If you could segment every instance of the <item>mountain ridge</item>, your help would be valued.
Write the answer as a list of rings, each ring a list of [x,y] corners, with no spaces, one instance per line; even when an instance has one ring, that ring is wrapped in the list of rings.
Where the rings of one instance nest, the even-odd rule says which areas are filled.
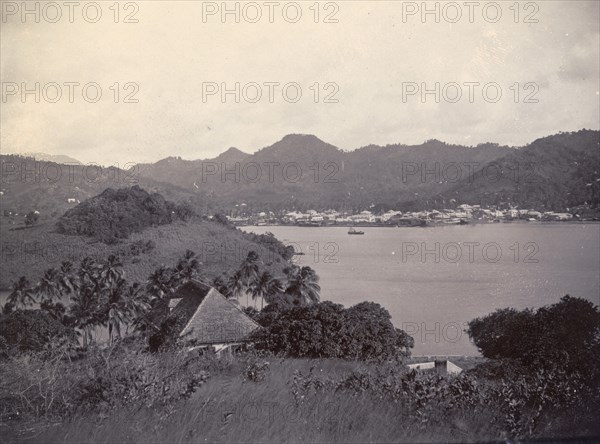
[[[128,173],[134,173],[140,185],[152,191],[159,191],[174,202],[183,199],[192,202],[199,214],[221,211],[235,211],[243,206],[246,211],[270,211],[317,208],[326,209],[361,210],[373,207],[395,209],[442,207],[460,203],[495,205],[521,205],[537,209],[560,210],[572,205],[589,204],[598,207],[600,181],[600,131],[581,130],[576,132],[560,133],[539,138],[527,145],[518,148],[489,143],[472,146],[450,144],[433,139],[418,145],[369,145],[350,151],[344,151],[312,135],[290,134],[250,155],[232,147],[212,159],[200,160],[186,160],[172,156],[153,163],[135,165]],[[94,184],[90,193],[97,194],[102,190],[99,184]],[[490,172],[499,170],[500,179],[494,180]],[[523,183],[523,179],[532,179],[538,182]]]

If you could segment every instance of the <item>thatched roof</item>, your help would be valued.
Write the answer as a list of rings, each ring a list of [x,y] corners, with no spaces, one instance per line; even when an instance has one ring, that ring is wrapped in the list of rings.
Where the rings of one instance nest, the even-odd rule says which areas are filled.
[[[245,342],[249,335],[260,326],[243,312],[240,308],[228,300],[214,288],[199,281],[192,280],[179,288],[172,297],[168,305],[173,307],[167,318],[175,319],[181,336],[189,340],[193,340],[199,345],[206,344]]]

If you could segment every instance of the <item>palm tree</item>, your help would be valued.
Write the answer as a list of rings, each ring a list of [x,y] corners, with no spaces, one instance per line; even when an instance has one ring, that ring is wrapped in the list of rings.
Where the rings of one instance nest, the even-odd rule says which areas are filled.
[[[176,266],[174,272],[174,279],[177,283],[177,286],[181,285],[195,278],[199,277],[200,273],[200,267],[201,263],[198,261],[196,253],[188,249],[185,253],[183,257],[179,261]]]
[[[99,310],[100,306],[99,302],[99,298],[94,285],[90,284],[81,287],[79,291],[75,293],[71,299],[71,303],[69,307],[69,312],[74,320],[74,326],[83,332],[83,346],[86,347],[91,342],[92,336],[92,329],[96,326],[100,324],[100,317]]]
[[[294,266],[290,269],[284,270],[288,276],[288,285],[286,291],[286,293],[292,296],[299,305],[307,305],[319,302],[320,298],[320,287],[318,283],[319,278],[314,270],[306,265],[301,268]]]
[[[97,277],[99,266],[94,260],[89,257],[85,257],[81,262],[79,267],[77,271],[77,277],[79,281],[79,286],[85,286],[97,281]]]
[[[75,291],[77,286],[77,282],[74,268],[72,262],[68,261],[63,261],[61,264],[58,280],[60,290],[62,295],[69,294]]]
[[[256,304],[256,299],[260,297],[261,299],[261,311],[263,308],[265,298],[269,304],[272,297],[279,293],[283,292],[283,285],[280,280],[274,278],[267,270],[260,275],[251,288],[252,297]]]
[[[104,312],[104,321],[108,327],[109,333],[109,339],[112,344],[115,338],[121,338],[121,329],[123,325],[127,326],[143,313],[149,308],[144,295],[138,283],[128,286],[126,281],[120,278],[106,289],[105,293]]]
[[[173,270],[163,265],[156,269],[149,277],[147,281],[146,288],[147,292],[152,296],[154,300],[160,300],[173,291],[174,285]]]
[[[125,300],[127,304],[130,317],[133,321],[149,311],[150,307],[150,301],[148,295],[144,290],[143,286],[136,282],[129,286],[125,294]]]
[[[212,286],[224,296],[228,298],[232,297],[230,289],[229,289],[227,281],[222,277],[218,276],[214,278],[212,282]],[[227,277],[224,274],[225,278]]]
[[[229,280],[227,284],[230,296],[238,300],[241,295],[245,292],[246,288],[242,275],[239,269]]]
[[[104,281],[100,276],[102,268],[92,259],[86,256],[82,261],[76,273],[77,279],[76,290],[73,294],[69,308],[69,312],[74,320],[74,326],[83,331],[83,344],[85,348],[92,339],[92,331],[94,327],[101,325],[102,321],[101,308],[101,294],[105,290]]]
[[[62,299],[62,294],[60,284],[60,274],[55,268],[51,268],[46,270],[43,276],[38,283],[35,288],[35,292],[38,297],[42,300],[51,303],[56,299]]]
[[[30,286],[30,283],[25,276],[21,276],[18,281],[13,284],[11,292],[6,302],[12,306],[19,308],[19,306],[25,308],[29,305],[32,305],[36,302],[33,296],[34,293]]]
[[[118,256],[110,255],[105,263],[101,265],[100,275],[102,279],[106,282],[116,282],[121,278],[123,274],[122,267],[123,265]]]
[[[259,256],[255,251],[250,251],[241,266],[239,271],[247,298],[247,306],[249,305],[248,296],[248,290],[256,281],[258,277],[259,271],[259,266],[258,262]]]

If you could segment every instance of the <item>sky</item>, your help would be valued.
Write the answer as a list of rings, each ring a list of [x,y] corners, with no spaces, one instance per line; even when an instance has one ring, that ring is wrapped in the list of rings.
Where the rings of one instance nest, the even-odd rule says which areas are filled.
[[[172,155],[190,159],[212,158],[232,146],[250,153],[270,145],[290,133],[312,134],[342,149],[350,150],[371,144],[418,144],[433,138],[450,143],[472,145],[487,142],[519,146],[555,132],[600,128],[600,19],[599,2],[555,1],[515,2],[474,2],[472,9],[463,2],[426,2],[431,13],[423,15],[422,2],[381,1],[297,2],[227,2],[226,7],[233,12],[223,16],[223,2],[159,1],[125,2],[81,2],[71,10],[62,2],[28,2],[26,15],[20,2],[1,1],[0,50],[2,93],[0,116],[0,145],[2,153],[40,152],[67,155],[84,162],[114,165],[155,161]]]

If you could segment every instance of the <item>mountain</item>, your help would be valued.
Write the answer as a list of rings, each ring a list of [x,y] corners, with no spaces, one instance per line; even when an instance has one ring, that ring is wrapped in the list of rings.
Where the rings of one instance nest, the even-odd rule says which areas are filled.
[[[23,213],[32,210],[39,210],[42,216],[61,214],[81,201],[98,194],[107,188],[122,188],[136,184],[151,192],[158,192],[171,202],[188,202],[198,214],[212,214],[216,212],[257,211],[301,210],[334,208],[339,210],[390,209],[403,210],[448,207],[462,203],[500,205],[553,210],[561,210],[586,203],[596,207],[600,204],[599,131],[582,130],[577,132],[554,134],[517,148],[488,143],[471,147],[430,140],[418,145],[393,144],[384,146],[370,145],[351,151],[343,151],[313,135],[291,134],[251,155],[232,147],[213,159],[185,160],[180,157],[169,157],[152,164],[137,164],[128,171],[105,167],[100,174],[91,167],[62,165],[58,180],[55,163],[32,162],[18,156],[2,156],[2,193],[0,204],[4,211]]]
[[[69,156],[63,155],[54,155],[43,153],[25,153],[24,156],[28,157],[32,157],[38,161],[42,161],[58,163],[65,164],[81,164],[81,162]]]
[[[575,133],[564,133],[542,138],[487,165],[478,171],[471,177],[462,181],[446,192],[431,199],[447,201],[451,199],[458,199],[496,206],[517,206],[521,208],[535,208],[539,210],[560,210],[588,203],[596,208],[600,202],[600,140],[598,131],[583,130]]]
[[[227,150],[212,160],[214,162],[221,162],[232,163],[239,162],[243,161],[251,155],[242,151],[234,147],[232,147]],[[211,161],[211,159],[207,159],[207,161]]]
[[[190,190],[179,187],[171,183],[157,181],[139,174],[136,166],[128,171],[117,168],[66,164],[35,160],[34,158],[15,155],[0,155],[0,208],[2,215],[22,216],[29,211],[39,211],[41,219],[56,218],[79,203],[99,194],[108,188],[124,188],[137,185],[152,193],[159,193],[169,200],[174,202],[189,201],[201,212],[204,207],[198,196]]]
[[[186,161],[170,158],[140,168],[140,175],[173,184],[199,194],[209,207],[231,210],[243,202],[248,210],[264,210],[326,208],[357,210],[376,207],[401,209],[449,206],[460,203],[483,204],[513,204],[557,210],[585,203],[598,204],[597,190],[600,166],[598,159],[599,131],[583,130],[572,133],[561,133],[539,139],[528,145],[516,148],[491,143],[481,144],[474,147],[449,144],[433,139],[419,145],[370,145],[348,152],[327,143],[312,135],[293,134],[240,160],[215,162],[210,160]],[[538,179],[538,184],[522,183],[525,178]],[[500,178],[489,177],[499,167]]]

